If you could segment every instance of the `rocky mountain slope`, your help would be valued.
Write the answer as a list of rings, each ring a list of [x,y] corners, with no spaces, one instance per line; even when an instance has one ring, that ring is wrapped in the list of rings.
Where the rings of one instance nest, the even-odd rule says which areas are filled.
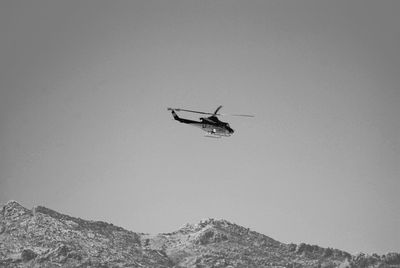
[[[400,267],[400,253],[391,253],[383,256],[362,254],[355,256],[340,250],[305,244],[285,244],[261,234],[224,220],[207,219],[196,224],[188,224],[175,232],[155,235],[132,232],[105,222],[95,221],[89,221],[65,215],[41,206],[35,207],[31,210],[25,208],[13,200],[0,208],[0,267]]]

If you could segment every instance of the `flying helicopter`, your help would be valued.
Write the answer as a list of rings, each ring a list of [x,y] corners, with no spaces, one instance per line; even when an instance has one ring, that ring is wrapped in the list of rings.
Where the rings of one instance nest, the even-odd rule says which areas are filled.
[[[178,108],[168,108],[167,110],[171,111],[174,119],[182,123],[197,127],[210,134],[205,137],[211,137],[215,138],[228,137],[232,135],[234,131],[227,122],[220,121],[217,116],[222,116],[227,114],[222,114],[218,113],[222,106],[219,106],[214,113],[205,112]],[[179,117],[176,112],[181,112],[179,111],[208,115],[212,115],[207,117],[201,117],[200,121],[196,121],[189,119]],[[229,114],[230,116],[253,117],[255,115],[240,114]]]

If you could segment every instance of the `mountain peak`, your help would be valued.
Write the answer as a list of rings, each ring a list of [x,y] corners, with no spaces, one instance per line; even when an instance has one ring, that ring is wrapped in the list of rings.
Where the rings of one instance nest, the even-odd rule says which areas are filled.
[[[178,230],[183,232],[192,231],[197,231],[204,228],[209,227],[221,227],[231,225],[233,224],[229,222],[229,221],[221,219],[222,220],[217,220],[213,218],[206,218],[201,220],[197,223],[188,223],[182,226],[182,227]]]
[[[23,209],[24,207],[16,201],[14,200],[11,200],[7,201],[3,206],[3,210],[5,207],[9,208],[13,207],[18,208],[22,207]]]
[[[11,200],[9,201],[3,205],[1,211],[4,217],[17,217],[24,214],[29,213],[31,213],[31,211],[27,209],[20,204],[16,201],[15,200]]]

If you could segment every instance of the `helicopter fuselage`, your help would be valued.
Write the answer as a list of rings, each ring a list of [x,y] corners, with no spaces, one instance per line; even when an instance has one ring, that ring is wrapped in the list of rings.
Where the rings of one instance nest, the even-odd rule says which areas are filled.
[[[223,136],[227,137],[231,136],[234,132],[234,131],[227,122],[223,122],[219,120],[216,116],[212,116],[203,118],[200,118],[200,121],[197,121],[189,119],[182,118],[178,116],[174,110],[171,110],[172,114],[175,120],[179,121],[179,122],[191,125],[199,128],[211,135],[222,137]]]

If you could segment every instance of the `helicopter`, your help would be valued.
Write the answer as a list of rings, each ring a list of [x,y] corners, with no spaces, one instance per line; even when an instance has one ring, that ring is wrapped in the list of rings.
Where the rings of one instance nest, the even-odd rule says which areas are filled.
[[[197,127],[208,133],[205,137],[211,137],[215,138],[228,137],[232,135],[234,131],[227,122],[220,121],[217,116],[221,116],[226,114],[220,114],[218,113],[222,106],[221,104],[213,113],[190,110],[178,108],[167,108],[172,114],[174,119],[180,122]],[[208,115],[212,115],[208,117],[200,117],[200,121],[196,121],[184,118],[179,117],[176,112],[181,112],[179,111]],[[253,116],[255,115],[240,114],[232,114],[229,116],[255,117]]]

